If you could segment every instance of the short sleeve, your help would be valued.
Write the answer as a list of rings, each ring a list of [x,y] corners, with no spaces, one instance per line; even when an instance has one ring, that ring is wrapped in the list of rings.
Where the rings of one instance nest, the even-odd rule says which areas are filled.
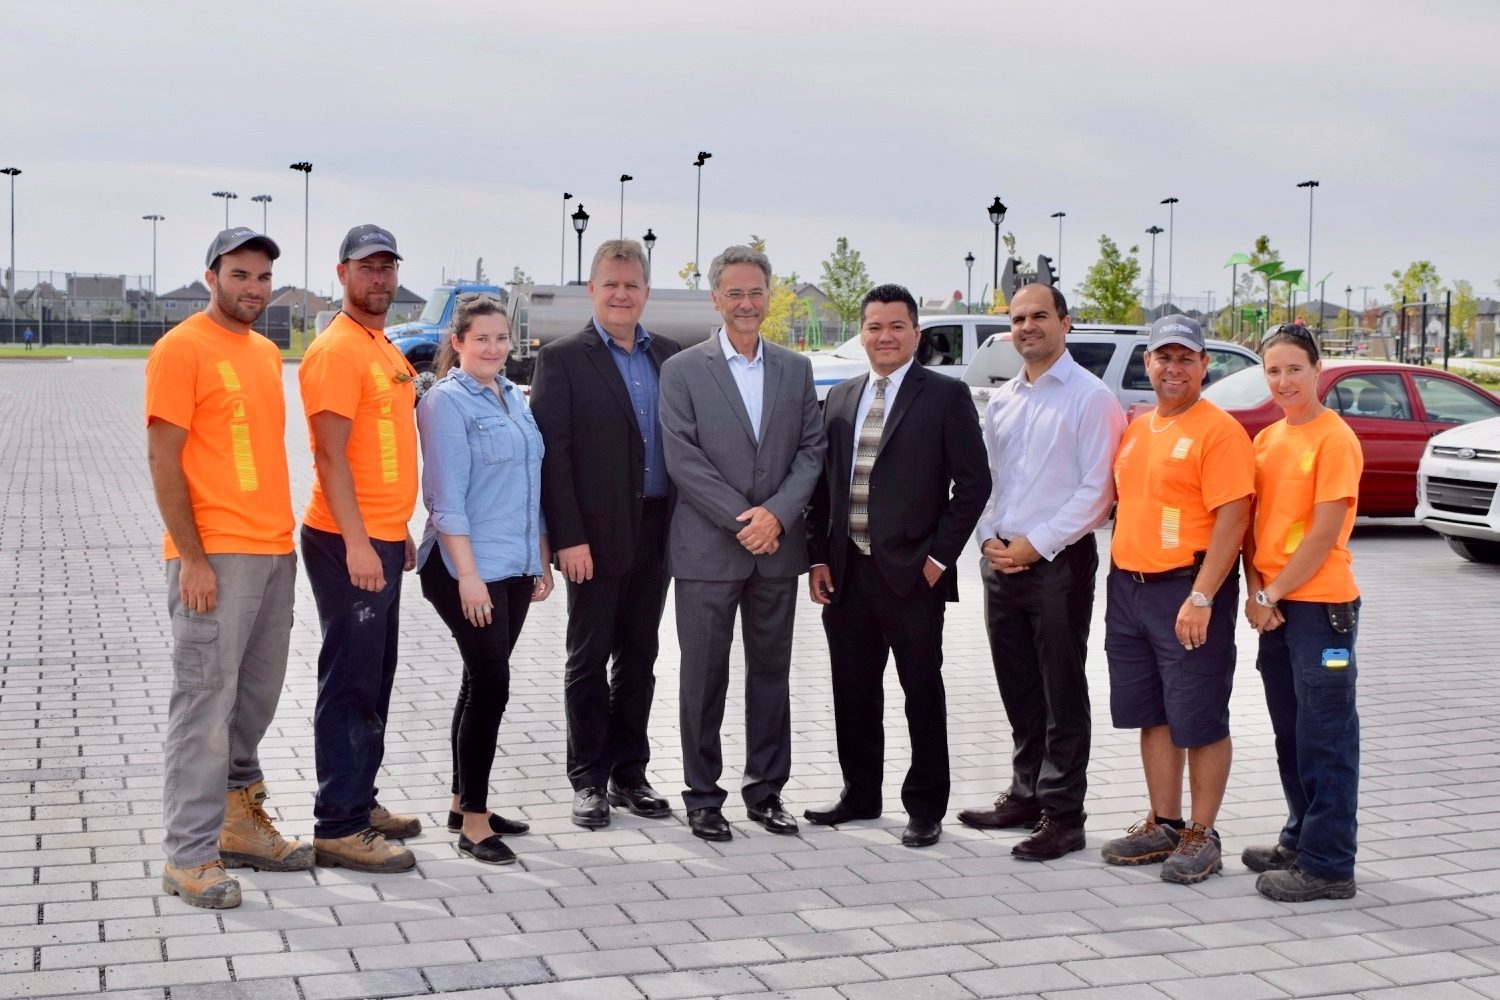
[[[361,394],[362,382],[358,369],[346,359],[332,350],[309,352],[299,367],[299,382],[305,415],[310,418],[318,413],[327,412],[352,420],[356,417]]]
[[[148,357],[146,368],[145,414],[147,425],[154,419],[160,419],[185,430],[190,429],[196,405],[197,365],[196,355],[186,338],[168,336],[157,342]]]
[[[1346,499],[1357,498],[1363,463],[1362,454],[1358,440],[1345,428],[1339,428],[1340,433],[1331,434],[1325,439],[1319,454],[1316,467],[1315,502],[1320,503]]]

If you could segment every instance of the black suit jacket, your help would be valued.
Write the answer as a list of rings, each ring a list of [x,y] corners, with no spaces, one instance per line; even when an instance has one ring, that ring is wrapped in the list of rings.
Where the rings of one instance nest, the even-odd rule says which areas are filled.
[[[597,575],[621,575],[629,570],[636,549],[641,520],[644,473],[644,446],[627,390],[614,359],[591,321],[584,329],[544,346],[537,356],[530,399],[531,408],[543,436],[545,448],[542,469],[542,502],[552,551],[588,543]],[[655,368],[682,349],[675,341],[652,333],[649,355]]]
[[[922,582],[922,571],[929,556],[948,568],[939,584],[947,600],[958,600],[956,564],[985,506],[991,486],[985,447],[968,385],[912,364],[888,410],[870,481],[870,551],[885,581],[896,594],[905,595]],[[829,391],[823,415],[829,444],[823,473],[813,497],[809,525],[810,561],[830,565],[837,600],[842,590],[848,552],[848,501],[859,401],[869,374],[844,381]]]

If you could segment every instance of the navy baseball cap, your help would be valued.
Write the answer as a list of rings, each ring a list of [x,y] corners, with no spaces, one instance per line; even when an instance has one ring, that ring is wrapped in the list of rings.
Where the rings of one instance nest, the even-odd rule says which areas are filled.
[[[397,250],[396,240],[389,231],[372,224],[364,224],[352,228],[346,235],[340,247],[339,261],[359,260],[378,253],[390,253],[398,260],[403,259]]]
[[[272,260],[279,258],[281,252],[277,244],[268,237],[245,227],[222,230],[214,239],[207,251],[206,266],[212,269],[218,257],[253,243],[267,253]]]

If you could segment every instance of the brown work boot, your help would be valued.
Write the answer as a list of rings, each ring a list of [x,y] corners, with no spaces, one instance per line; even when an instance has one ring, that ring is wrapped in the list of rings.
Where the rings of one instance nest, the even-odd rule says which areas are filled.
[[[238,882],[226,874],[223,864],[218,860],[203,865],[187,868],[178,868],[169,864],[163,867],[162,888],[165,893],[178,896],[192,906],[216,909],[225,909],[237,907],[241,904],[241,892]]]
[[[403,839],[420,835],[422,827],[420,819],[414,816],[393,814],[387,809],[377,803],[370,813],[369,820],[371,826],[388,839]]]
[[[391,845],[377,829],[370,827],[363,831],[340,838],[327,839],[315,837],[313,843],[317,863],[326,867],[341,866],[356,871],[380,873],[405,871],[415,867],[415,856],[410,850]]]
[[[224,824],[219,839],[220,856],[226,868],[246,867],[270,871],[290,871],[311,869],[314,862],[314,852],[311,845],[284,838],[275,828],[262,805],[268,796],[264,782],[258,782],[244,789],[228,789]]]

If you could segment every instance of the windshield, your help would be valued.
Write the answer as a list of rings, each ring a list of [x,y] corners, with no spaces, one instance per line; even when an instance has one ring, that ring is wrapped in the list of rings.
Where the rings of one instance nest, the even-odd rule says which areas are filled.
[[[1203,389],[1202,396],[1224,409],[1239,409],[1256,407],[1268,400],[1271,393],[1262,369],[1258,366],[1245,368],[1212,382]]]
[[[433,292],[417,321],[423,324],[437,324],[442,320],[447,304],[453,293],[453,289],[448,287],[438,289]]]
[[[834,355],[842,359],[862,361],[867,360],[867,354],[859,336],[855,335],[844,342],[834,351]]]

